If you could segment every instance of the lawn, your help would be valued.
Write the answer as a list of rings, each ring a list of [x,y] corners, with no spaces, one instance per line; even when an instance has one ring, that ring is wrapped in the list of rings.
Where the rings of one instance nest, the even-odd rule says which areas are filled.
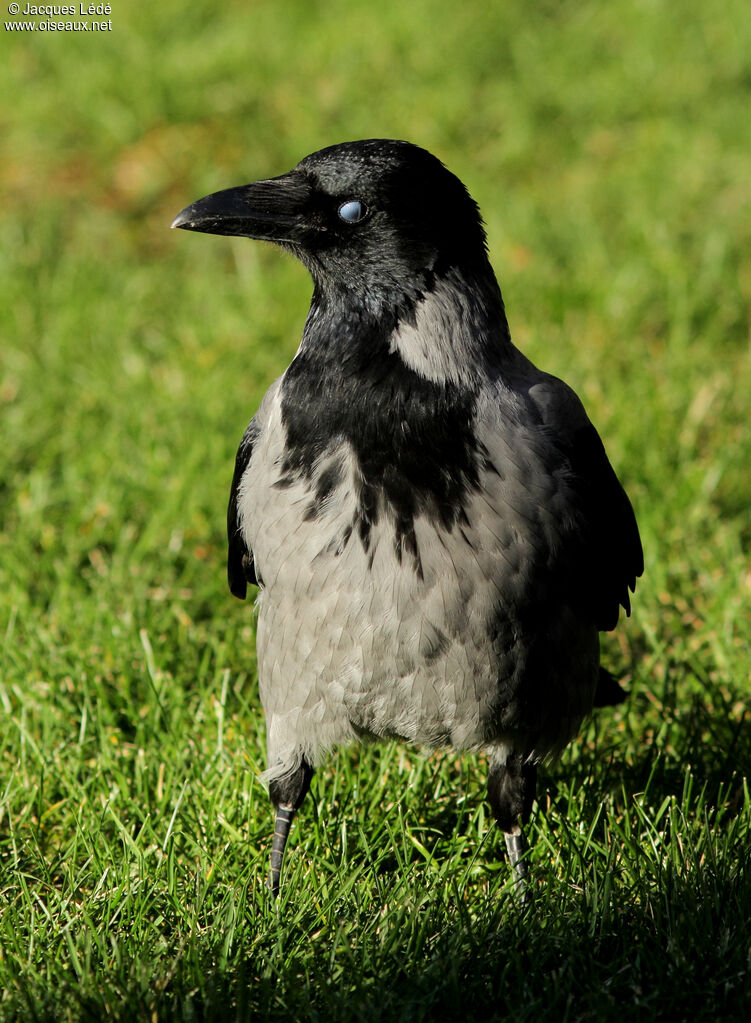
[[[113,0],[111,33],[3,32],[0,66],[0,437],[0,1021],[11,1020],[536,1020],[730,1020],[751,1016],[751,729],[751,436],[749,432],[751,261],[751,10],[745,0],[523,3],[269,0],[146,4]],[[291,836],[281,899],[273,905],[263,885],[273,822],[263,785],[264,731],[256,684],[253,607],[230,598],[225,581],[224,515],[236,446],[265,389],[293,357],[307,308],[311,282],[291,257],[256,243],[168,231],[176,211],[205,193],[287,170],[306,153],[336,141],[375,136],[407,138],[434,151],[465,181],[483,210],[515,340],[536,363],[568,380],[583,398],[637,511],[647,558],[631,617],[603,639],[603,661],[630,691],[623,706],[598,712],[560,761],[544,769],[530,833],[533,904],[525,911],[513,900],[503,842],[484,803],[484,763],[390,745],[341,750],[318,773]]]

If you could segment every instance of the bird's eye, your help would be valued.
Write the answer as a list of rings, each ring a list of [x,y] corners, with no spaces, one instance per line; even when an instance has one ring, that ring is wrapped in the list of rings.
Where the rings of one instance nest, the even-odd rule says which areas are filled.
[[[360,222],[365,216],[367,211],[364,203],[358,200],[347,200],[339,206],[338,213],[340,219],[349,224],[354,224]]]

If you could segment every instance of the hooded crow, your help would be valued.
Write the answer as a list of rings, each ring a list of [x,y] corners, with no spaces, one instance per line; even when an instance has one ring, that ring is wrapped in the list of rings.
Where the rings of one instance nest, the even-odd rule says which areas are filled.
[[[531,812],[539,761],[561,753],[595,703],[616,702],[622,691],[599,665],[599,631],[613,629],[644,566],[635,515],[580,401],[566,383],[537,369],[512,343],[478,208],[461,181],[428,152],[404,141],[368,140],[335,145],[308,156],[286,175],[215,193],[183,209],[171,226],[194,231],[272,241],[296,255],[310,272],[315,286],[299,349],[291,364],[267,392],[238,449],[228,508],[228,574],[231,593],[244,599],[248,582],[258,586],[257,652],[260,690],[267,726],[269,795],[277,811],[269,887],[278,893],[283,852],[292,819],[306,796],[314,768],[333,747],[367,737],[394,737],[424,746],[486,752],[489,760],[488,798],[505,839],[516,880],[523,887],[523,825]]]

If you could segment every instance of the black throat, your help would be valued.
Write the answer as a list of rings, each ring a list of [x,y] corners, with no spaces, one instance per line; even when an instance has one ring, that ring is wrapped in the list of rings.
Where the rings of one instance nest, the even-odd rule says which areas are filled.
[[[452,382],[434,382],[409,369],[388,342],[399,322],[414,316],[414,300],[403,297],[375,315],[365,302],[341,295],[327,295],[316,288],[300,350],[282,380],[281,399],[287,446],[278,487],[288,486],[301,477],[311,482],[311,502],[305,516],[309,521],[320,517],[327,497],[340,480],[341,467],[327,459],[324,472],[318,460],[333,453],[343,441],[356,459],[356,512],[343,544],[354,531],[367,551],[371,549],[372,529],[383,515],[393,523],[396,555],[410,554],[417,572],[421,569],[414,524],[420,515],[449,531],[464,520],[467,495],[478,486],[478,446],[472,430],[476,393],[472,387]]]

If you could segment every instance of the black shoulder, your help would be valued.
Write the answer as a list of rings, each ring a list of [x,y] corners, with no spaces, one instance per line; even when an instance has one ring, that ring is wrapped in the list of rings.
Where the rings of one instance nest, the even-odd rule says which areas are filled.
[[[227,515],[228,553],[227,566],[229,587],[233,595],[244,600],[247,592],[247,583],[257,584],[252,551],[247,547],[240,525],[238,514],[238,497],[240,484],[251,457],[254,444],[260,432],[254,418],[247,428],[237,452]]]

